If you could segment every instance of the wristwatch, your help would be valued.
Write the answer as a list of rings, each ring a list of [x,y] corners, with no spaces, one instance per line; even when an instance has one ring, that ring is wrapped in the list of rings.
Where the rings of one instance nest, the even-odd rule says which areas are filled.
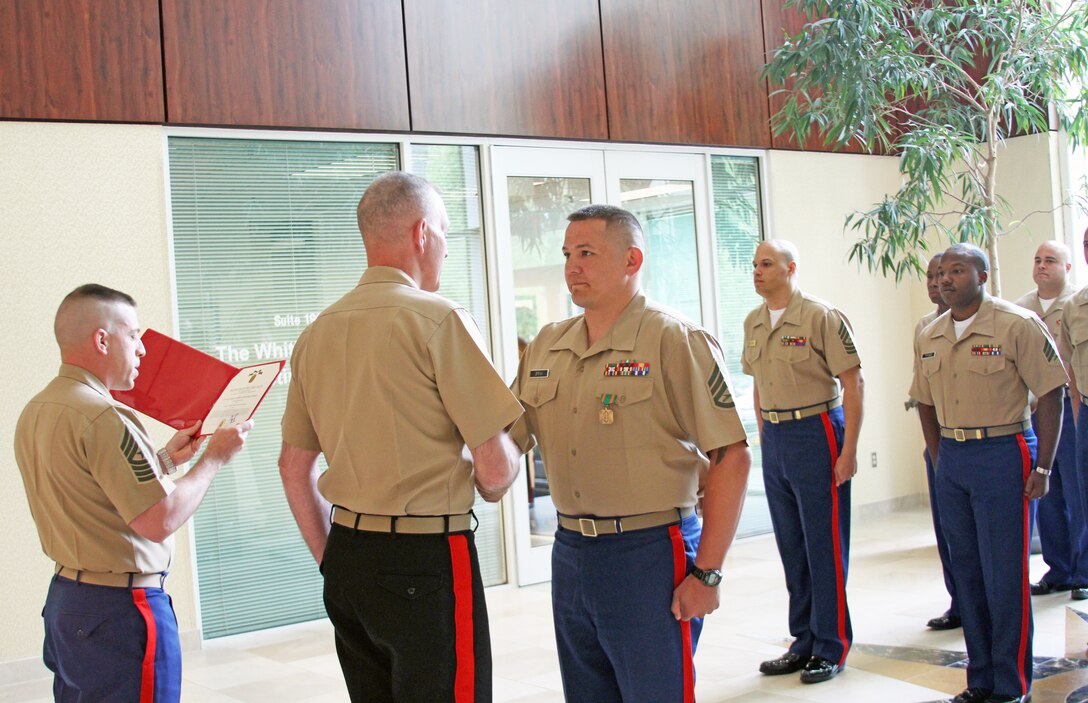
[[[722,572],[717,569],[701,569],[697,566],[692,567],[691,575],[708,587],[716,587],[722,582]]]
[[[1044,476],[1050,476],[1052,472],[1052,469],[1047,469],[1040,466],[1036,466],[1034,470],[1035,472],[1040,474]]]
[[[167,449],[163,448],[157,451],[156,454],[160,461],[164,475],[171,475],[177,471],[177,468],[170,455]]]

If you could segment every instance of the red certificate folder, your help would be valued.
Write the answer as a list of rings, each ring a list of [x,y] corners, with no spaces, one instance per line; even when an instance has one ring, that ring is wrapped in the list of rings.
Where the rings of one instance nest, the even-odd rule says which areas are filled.
[[[210,434],[220,427],[240,424],[251,417],[283,368],[286,361],[280,360],[239,368],[149,328],[142,336],[146,353],[139,366],[139,372],[132,390],[110,392],[117,401],[177,429],[188,427],[201,420],[200,436]]]

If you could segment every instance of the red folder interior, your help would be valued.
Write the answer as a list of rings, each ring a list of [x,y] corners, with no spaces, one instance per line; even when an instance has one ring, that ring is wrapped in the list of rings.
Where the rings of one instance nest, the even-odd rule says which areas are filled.
[[[177,429],[185,428],[206,417],[224,389],[240,370],[232,365],[149,328],[141,337],[147,353],[141,361],[134,388],[128,391],[112,391],[113,397],[120,402]]]

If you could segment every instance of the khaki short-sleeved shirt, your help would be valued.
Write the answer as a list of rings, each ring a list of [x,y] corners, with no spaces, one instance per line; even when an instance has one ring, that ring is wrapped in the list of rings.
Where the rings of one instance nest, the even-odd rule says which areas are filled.
[[[63,363],[57,377],[27,404],[18,421],[15,433],[15,454],[44,552],[59,565],[72,569],[100,573],[157,573],[168,569],[173,552],[173,536],[159,544],[141,537],[128,526],[131,521],[172,492],[175,485],[163,477],[155,451],[142,424],[132,410],[115,402],[99,379],[80,367]]]
[[[921,332],[923,328],[929,324],[938,317],[937,311],[933,311],[923,316],[916,324],[914,329],[913,338],[917,338]]]
[[[282,426],[283,440],[292,446],[323,452],[329,467],[317,482],[321,494],[332,503],[360,513],[384,515],[439,515],[468,513],[474,502],[473,464],[467,448],[475,448],[513,423],[522,413],[520,405],[489,361],[475,323],[464,308],[442,297],[420,290],[406,274],[393,267],[370,267],[356,287],[324,312],[300,335],[291,358],[292,377]]]
[[[1088,394],[1088,285],[1075,293],[1067,300],[1062,310],[1059,341],[1063,358],[1067,360],[1070,366],[1069,371],[1082,395]]]
[[[1043,310],[1037,290],[1031,291],[1015,301],[1015,304],[1033,312],[1041,319],[1054,340],[1058,341],[1061,335],[1061,323],[1063,311],[1065,304],[1075,293],[1073,286],[1067,284],[1045,313]]]
[[[702,329],[651,303],[640,293],[635,296],[610,330],[590,348],[584,316],[545,326],[524,351],[514,389],[526,408],[525,424],[540,445],[554,504],[559,512],[567,515],[622,516],[696,505],[700,479],[709,466],[707,452],[747,439],[734,404],[719,344]],[[612,422],[601,421],[606,401]]]
[[[986,296],[974,319],[960,339],[956,339],[951,313],[945,313],[924,328],[915,341],[914,375],[910,395],[918,401],[935,407],[940,425],[947,428],[970,428],[1008,425],[1029,419],[1028,390],[1040,397],[1066,383],[1066,374],[1052,339],[1039,318],[1023,308],[1003,300]]]
[[[840,395],[836,377],[860,364],[852,330],[845,316],[826,302],[796,290],[777,324],[771,327],[769,307],[764,303],[750,312],[744,324],[743,372],[754,377],[762,411],[776,411],[798,409],[834,400]]]

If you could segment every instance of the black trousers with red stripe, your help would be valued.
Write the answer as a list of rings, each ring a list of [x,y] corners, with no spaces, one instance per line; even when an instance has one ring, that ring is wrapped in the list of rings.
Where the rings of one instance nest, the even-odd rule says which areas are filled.
[[[492,701],[492,665],[487,615],[478,558],[471,532],[431,535],[392,534],[356,531],[333,524],[323,560],[325,606],[335,630],[337,652],[352,703],[486,703]]]

